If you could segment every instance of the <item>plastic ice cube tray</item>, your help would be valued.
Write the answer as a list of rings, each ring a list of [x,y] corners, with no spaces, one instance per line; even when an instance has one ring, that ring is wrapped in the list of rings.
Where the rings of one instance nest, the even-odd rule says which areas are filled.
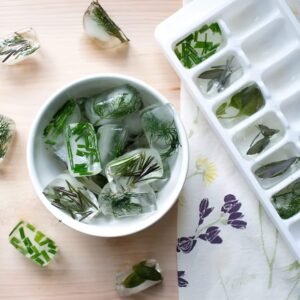
[[[257,168],[271,162],[282,160],[295,156],[300,156],[300,24],[295,12],[291,7],[290,0],[194,0],[156,27],[156,37],[170,62],[220,138],[224,143],[235,162],[255,192],[265,210],[284,238],[300,263],[300,211],[288,219],[281,218],[272,203],[272,197],[300,178],[300,163],[294,165],[283,175],[270,179],[261,180],[253,173]],[[179,42],[204,26],[213,23],[218,23],[222,32],[223,40],[219,48],[204,60],[188,67],[183,64],[175,53],[175,49]],[[262,91],[265,103],[258,111],[249,116],[232,121],[219,120],[216,115],[217,107],[246,87],[253,84]],[[219,65],[233,54],[244,72],[220,92],[211,94],[203,92],[204,88],[199,82],[199,75],[215,66]],[[260,153],[255,155],[246,155],[249,145],[256,135],[258,124],[263,124],[281,131],[273,137],[270,144]]]

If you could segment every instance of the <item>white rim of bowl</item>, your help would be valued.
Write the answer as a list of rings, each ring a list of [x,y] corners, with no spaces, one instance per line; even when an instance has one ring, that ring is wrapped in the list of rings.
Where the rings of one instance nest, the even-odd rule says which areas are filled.
[[[105,237],[118,237],[130,235],[141,231],[151,226],[164,216],[173,206],[178,198],[184,184],[188,172],[189,150],[187,135],[181,120],[177,112],[174,113],[176,124],[180,137],[182,155],[181,170],[176,184],[169,198],[170,200],[166,210],[162,211],[157,210],[155,215],[151,218],[145,220],[143,226],[133,230],[119,234],[106,234],[103,231],[91,230],[91,225],[78,222],[63,212],[61,212],[52,205],[46,198],[42,192],[43,187],[40,185],[34,166],[33,148],[34,146],[33,141],[37,130],[41,115],[43,115],[52,101],[67,89],[80,83],[93,79],[102,79],[113,78],[135,83],[139,86],[144,88],[150,92],[153,96],[163,103],[171,103],[165,97],[145,82],[130,76],[116,73],[101,73],[82,77],[65,85],[57,91],[51,94],[46,101],[38,111],[31,126],[27,143],[27,165],[29,173],[29,176],[39,199],[48,210],[59,220],[66,225],[78,231],[92,236]]]

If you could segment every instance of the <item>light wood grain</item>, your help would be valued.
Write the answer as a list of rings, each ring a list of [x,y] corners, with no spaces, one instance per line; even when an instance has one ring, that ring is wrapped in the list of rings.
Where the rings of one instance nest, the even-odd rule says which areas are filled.
[[[31,26],[37,31],[42,47],[40,54],[35,59],[16,66],[0,66],[0,112],[13,118],[17,124],[17,135],[6,163],[0,170],[0,299],[22,299],[27,300],[66,299],[119,299],[113,287],[114,273],[127,267],[140,259],[155,257],[160,261],[165,273],[165,280],[163,284],[144,293],[133,299],[177,299],[176,258],[175,248],[176,240],[176,209],[174,208],[159,222],[147,230],[132,236],[116,239],[106,239],[91,237],[78,233],[59,223],[44,207],[38,199],[32,187],[26,168],[26,143],[31,123],[37,111],[50,94],[70,81],[89,74],[105,72],[117,72],[137,77],[147,82],[162,93],[178,107],[179,91],[179,82],[153,38],[153,32],[156,25],[180,7],[180,0],[102,0],[102,4],[131,39],[130,47],[125,51],[100,50],[84,36],[81,23],[82,14],[90,2],[79,0],[42,0],[0,0],[0,35]],[[57,260],[46,269],[41,269],[25,259],[8,244],[8,234],[17,221],[22,218],[35,224],[43,231],[56,240],[60,248],[60,254]]]

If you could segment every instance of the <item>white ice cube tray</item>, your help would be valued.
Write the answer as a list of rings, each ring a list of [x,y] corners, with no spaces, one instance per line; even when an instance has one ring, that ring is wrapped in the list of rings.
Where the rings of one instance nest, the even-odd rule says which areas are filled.
[[[292,156],[300,156],[300,24],[287,2],[292,0],[194,0],[156,27],[156,37],[170,62],[195,100],[202,110],[212,127],[226,146],[233,159],[252,187],[265,210],[284,238],[300,263],[300,212],[289,219],[284,220],[279,215],[271,202],[272,196],[300,178],[300,163],[296,164],[283,175],[270,180],[260,181],[253,172],[259,167],[267,163],[286,159]],[[175,44],[206,24],[210,24],[215,22],[219,23],[225,40],[223,47],[208,59],[190,69],[184,67],[174,52]],[[252,115],[230,124],[222,122],[215,115],[216,108],[242,89],[253,83],[260,88],[265,100],[265,105],[258,111]],[[213,95],[204,95],[199,88],[198,75],[232,54],[237,58],[243,68],[243,75],[220,94]],[[246,151],[257,132],[254,126],[261,123],[273,128],[280,129],[280,133],[272,138],[270,144],[262,153],[252,156],[246,156]]]

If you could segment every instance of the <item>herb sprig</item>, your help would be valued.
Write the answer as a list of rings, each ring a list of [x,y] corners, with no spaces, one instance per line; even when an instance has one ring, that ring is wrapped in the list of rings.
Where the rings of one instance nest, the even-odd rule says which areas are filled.
[[[94,203],[89,198],[83,191],[81,188],[77,188],[73,185],[67,180],[65,180],[67,187],[61,186],[55,186],[52,188],[46,188],[43,193],[50,200],[52,205],[67,212],[72,218],[77,220],[82,221],[94,213],[99,210],[99,207]]]
[[[213,23],[205,25],[201,28],[188,36],[176,44],[174,51],[177,57],[181,62],[183,66],[189,69],[202,62],[217,52],[221,45],[223,41],[221,28],[218,23]],[[218,42],[213,42],[212,38],[214,35]]]
[[[232,96],[230,100],[221,104],[216,111],[216,116],[220,119],[235,119],[239,117],[245,116],[249,116],[253,114],[263,107],[264,103],[264,99],[262,94],[259,88],[254,85],[245,88],[233,96]],[[233,109],[237,112],[234,114],[228,112],[229,109]]]
[[[291,157],[291,158],[284,160],[277,161],[264,165],[256,170],[255,173],[256,176],[262,179],[273,178],[282,175],[286,172],[287,172],[290,167],[295,164],[299,162],[300,158],[300,157]]]
[[[209,93],[216,84],[216,89],[218,93],[219,93],[225,89],[230,85],[230,81],[233,74],[237,71],[241,69],[241,67],[239,66],[234,66],[235,57],[233,56],[229,56],[231,57],[227,58],[226,63],[223,65],[212,66],[210,70],[204,72],[199,75],[198,78],[204,80],[208,80],[206,92]]]
[[[18,60],[21,56],[25,57],[31,55],[41,47],[37,44],[35,44],[30,40],[25,38],[21,33],[15,32],[9,37],[4,39],[5,40],[0,40],[0,57],[3,57],[2,62],[3,63],[4,63],[9,60],[7,59],[13,58],[14,60]]]
[[[265,125],[261,124],[259,124],[256,126],[259,131],[259,132],[255,137],[251,143],[249,148],[246,154],[248,155],[252,155],[261,153],[269,144],[271,140],[271,136],[272,137],[278,133],[279,133],[279,130],[270,128]],[[257,141],[257,140],[261,135],[263,137]]]
[[[164,158],[170,157],[177,149],[180,144],[177,129],[174,120],[170,121],[164,121],[157,118],[154,114],[150,112],[145,112],[143,120],[144,128],[145,132],[150,135],[150,144],[154,143],[163,144],[164,151],[160,154]]]
[[[7,118],[1,115],[0,116],[0,159],[4,157],[7,151],[7,146],[11,138],[11,134],[10,123]]]
[[[129,39],[121,29],[110,17],[104,9],[99,3],[98,1],[92,1],[90,5],[85,13],[84,17],[91,16],[92,19],[97,22],[99,26],[105,30],[109,35],[116,38],[122,43],[128,42],[130,41]]]

